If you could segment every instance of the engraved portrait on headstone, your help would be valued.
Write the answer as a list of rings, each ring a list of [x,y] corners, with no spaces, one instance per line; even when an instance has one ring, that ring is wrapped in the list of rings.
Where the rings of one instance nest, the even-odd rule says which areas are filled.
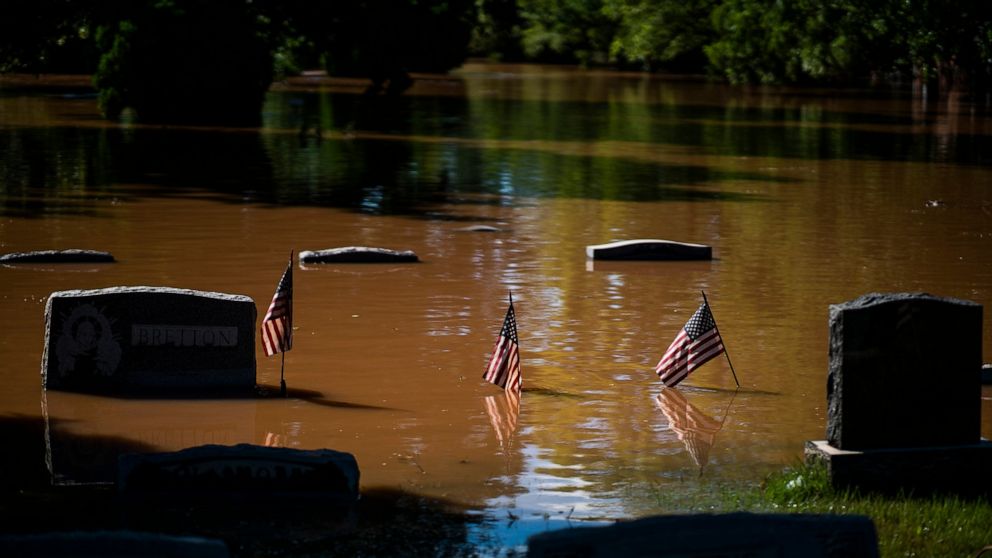
[[[121,350],[119,343],[114,334],[111,322],[94,304],[84,303],[75,307],[63,321],[62,329],[56,345],[55,352],[58,363],[58,375],[72,384],[79,380],[97,377],[110,377],[115,373],[120,362]]]

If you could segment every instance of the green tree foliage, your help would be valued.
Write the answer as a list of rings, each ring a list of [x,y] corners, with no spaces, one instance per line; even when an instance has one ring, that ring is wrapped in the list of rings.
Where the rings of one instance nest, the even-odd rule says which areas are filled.
[[[972,88],[988,85],[992,61],[992,3],[987,0],[906,0],[902,2],[888,1],[901,7],[891,11],[904,25],[899,44],[902,57],[899,61],[911,67],[915,77],[925,82],[937,81],[943,88],[959,87]]]
[[[561,62],[578,62],[584,64],[609,62],[609,53],[619,25],[618,20],[604,9],[604,0],[517,0],[520,15],[524,23],[522,38],[523,50],[529,57],[539,60]]]
[[[516,0],[476,0],[477,19],[473,29],[469,49],[473,54],[506,61],[522,60],[524,56],[522,48],[522,33],[523,21],[519,12]]]
[[[95,69],[97,56],[92,39],[92,26],[94,19],[102,13],[100,6],[92,2],[73,0],[8,0],[2,4],[0,15],[0,72],[23,71],[31,72],[88,73]]]
[[[0,71],[62,72],[67,71],[92,72],[106,116],[116,118],[126,108],[133,108],[139,120],[149,122],[257,124],[264,95],[275,76],[324,63],[333,74],[368,76],[378,87],[388,80],[391,90],[402,91],[410,82],[407,71],[444,72],[463,62],[475,17],[475,0],[361,0],[353,2],[311,2],[299,0],[9,0],[0,19]]]
[[[315,51],[323,55],[326,68],[331,75],[352,76],[369,76],[378,87],[388,81],[391,88],[401,88],[410,82],[406,72],[442,72],[450,70],[463,62],[476,18],[475,0],[455,0],[430,2],[378,0],[357,0],[350,2],[302,2],[282,11],[298,34],[309,39]]]
[[[992,4],[986,0],[796,0],[788,2],[772,0],[722,0],[711,13],[717,39],[705,47],[712,70],[734,82],[801,82],[806,81],[851,83],[867,78],[894,76],[941,82],[944,87],[973,87],[988,77],[990,55],[992,51]]]
[[[247,0],[215,0],[208,2],[193,0],[162,0],[133,8],[128,18],[100,26],[97,32],[97,43],[102,55],[94,82],[99,91],[101,107],[109,118],[116,118],[125,107],[132,107],[143,122],[179,122],[254,125],[260,122],[260,112],[264,96],[272,80],[275,45],[270,43],[269,21],[251,7]]]
[[[241,121],[234,113],[253,112],[272,77],[322,65],[333,75],[368,76],[378,88],[398,93],[411,83],[407,72],[449,70],[462,62],[468,51],[501,59],[590,64],[636,64],[642,68],[711,74],[736,82],[852,84],[896,78],[949,89],[988,89],[992,84],[992,0],[359,0],[340,2],[281,0],[7,0],[0,23],[0,71],[96,71],[103,105],[111,116],[132,105],[142,120]]]
[[[619,22],[618,30],[612,41],[610,51],[612,56],[639,63],[647,69],[662,67],[669,70],[697,72],[705,67],[706,59],[702,48],[716,38],[709,16],[719,0],[604,0],[604,12]]]

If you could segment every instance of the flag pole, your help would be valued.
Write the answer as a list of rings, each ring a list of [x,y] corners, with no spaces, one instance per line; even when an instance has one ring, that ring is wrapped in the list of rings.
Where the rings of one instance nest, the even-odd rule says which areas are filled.
[[[284,347],[284,349],[281,353],[281,363],[280,386],[280,393],[283,398],[287,397],[287,386],[284,378],[285,360],[285,354],[289,347]],[[292,335],[292,298],[291,296],[289,302],[290,306],[289,313],[290,319],[288,325],[289,330],[288,335],[288,339],[291,339]],[[289,265],[290,273],[292,273],[293,260],[295,252],[295,250],[291,250],[291,253],[289,261]]]
[[[712,312],[711,308],[709,307],[708,300],[704,291],[701,290],[702,295],[707,308],[710,308],[710,314],[713,319],[714,323],[714,327],[717,333],[720,337],[721,343],[724,344],[724,353],[727,359],[733,375],[736,384],[738,388],[740,388],[740,384],[737,377],[731,360],[729,356],[729,352],[726,347],[725,343],[723,343],[722,336],[716,323],[715,317]]]

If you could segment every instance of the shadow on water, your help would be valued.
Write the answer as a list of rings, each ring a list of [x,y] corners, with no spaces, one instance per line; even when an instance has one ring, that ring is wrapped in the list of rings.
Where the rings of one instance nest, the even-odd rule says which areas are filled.
[[[538,395],[576,399],[582,399],[586,396],[581,395],[548,388],[536,387],[524,387],[522,390],[523,393]]]
[[[334,408],[345,409],[387,411],[408,411],[406,410],[397,408],[341,401],[329,399],[320,391],[289,387],[287,387],[287,391],[286,398],[293,399],[298,399],[312,404]],[[261,399],[275,400],[282,399],[279,386],[274,386],[259,384],[256,388],[258,395]]]
[[[784,394],[778,392],[756,389],[752,389],[743,387],[734,389],[729,388],[697,386],[680,384],[679,389],[687,393],[717,393],[734,394],[751,395],[774,396],[780,396]]]
[[[13,415],[0,418],[0,432],[7,445],[6,458],[0,461],[0,492],[13,493],[39,489],[51,486],[52,479],[48,466],[46,431],[46,420],[42,418]],[[138,453],[154,451],[152,447],[132,440],[111,436],[86,436],[67,434],[71,439],[71,446],[75,455],[91,456],[98,453],[103,454],[110,447],[115,454],[126,453]],[[47,425],[49,429],[60,428],[65,425],[65,421],[50,419]]]
[[[179,498],[153,502],[124,498],[109,486],[77,486],[53,487],[47,483],[44,462],[42,421],[23,417],[0,418],[0,431],[17,444],[19,459],[6,461],[3,466],[3,500],[0,504],[0,533],[37,533],[60,531],[132,530],[180,535],[198,535],[225,540],[233,556],[268,555],[274,556],[319,555],[339,556],[374,555],[457,555],[464,550],[467,528],[474,520],[464,507],[439,499],[431,499],[400,490],[376,489],[365,491],[356,507],[345,514],[339,509],[314,500],[290,501],[228,501],[224,499],[187,501]],[[135,445],[133,451],[148,451]]]
[[[46,399],[48,394],[73,393],[95,395],[107,398],[122,400],[176,401],[243,400],[256,401],[277,401],[287,399],[301,400],[313,404],[332,408],[345,409],[385,411],[408,411],[403,409],[328,399],[324,393],[316,390],[288,387],[285,398],[281,395],[279,386],[259,384],[253,390],[211,389],[200,388],[195,393],[191,393],[188,388],[178,388],[172,391],[166,388],[109,390],[99,386],[89,390],[76,388],[46,392]]]
[[[41,418],[16,415],[0,417],[0,432],[7,445],[6,458],[0,461],[0,533],[43,533],[47,532],[129,530],[224,539],[232,556],[303,556],[408,555],[453,556],[466,554],[468,526],[477,521],[478,515],[462,505],[397,489],[368,489],[354,508],[345,510],[314,499],[290,500],[196,499],[170,498],[166,501],[128,498],[109,485],[52,486],[46,463],[46,424]],[[111,445],[122,453],[145,453],[157,451],[141,443],[105,436],[83,436],[62,432],[62,444],[80,448],[105,448]]]

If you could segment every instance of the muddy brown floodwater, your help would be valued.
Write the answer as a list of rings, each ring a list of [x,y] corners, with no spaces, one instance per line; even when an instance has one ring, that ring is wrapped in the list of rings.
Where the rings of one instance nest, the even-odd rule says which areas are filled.
[[[902,93],[737,87],[606,71],[471,64],[448,76],[421,76],[405,96],[393,99],[361,97],[362,83],[309,76],[272,86],[261,129],[166,128],[103,122],[85,80],[8,77],[0,80],[0,252],[71,247],[111,251],[119,261],[110,265],[21,265],[0,267],[0,419],[43,419],[40,376],[45,300],[52,291],[126,285],[169,286],[249,295],[263,314],[290,252],[362,244],[417,252],[423,262],[412,265],[306,265],[295,269],[295,347],[286,356],[287,399],[182,400],[130,399],[52,392],[43,399],[48,421],[65,436],[89,441],[65,458],[70,466],[98,458],[105,440],[159,450],[239,442],[350,451],[360,463],[362,488],[395,488],[463,503],[491,519],[480,536],[513,547],[532,532],[576,522],[658,513],[658,492],[707,490],[725,484],[751,484],[800,458],[804,441],[825,436],[828,306],[872,291],[924,291],[992,306],[992,121],[985,110],[964,100],[928,101]],[[705,290],[743,388],[737,393],[726,358],[711,361],[680,385],[678,397],[662,397],[653,366],[701,300]],[[509,290],[515,300],[525,390],[517,410],[480,377],[504,315]],[[631,238],[660,238],[713,245],[712,262],[590,262],[584,246]],[[277,386],[280,363],[257,348],[259,384]],[[992,392],[984,388],[982,433],[992,435]],[[472,225],[496,226],[499,232],[468,232]],[[983,354],[992,349],[986,317]]]

